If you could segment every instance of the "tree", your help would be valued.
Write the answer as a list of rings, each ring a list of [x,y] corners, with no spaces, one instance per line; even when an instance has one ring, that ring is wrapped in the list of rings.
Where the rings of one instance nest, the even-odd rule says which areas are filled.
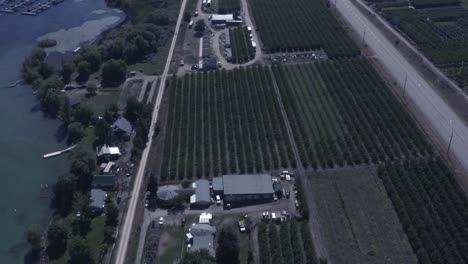
[[[154,24],[160,26],[165,26],[169,25],[170,21],[168,15],[162,12],[156,12],[147,16],[145,20],[146,22]],[[185,19],[185,16],[184,17]]]
[[[85,81],[88,80],[89,76],[92,72],[90,63],[86,61],[80,61],[77,65],[77,70],[79,75],[78,77],[81,81]]]
[[[208,250],[204,249],[203,249],[192,252],[186,252],[180,262],[180,264],[212,264],[216,263],[214,258],[209,254]]]
[[[97,138],[97,141],[98,145],[106,144],[110,144],[112,141],[112,130],[108,122],[104,119],[100,119],[96,124],[94,131]]]
[[[142,115],[144,106],[143,103],[139,102],[136,97],[132,96],[127,101],[126,107],[124,113],[125,118],[127,119],[134,125],[139,117]]]
[[[118,220],[119,212],[118,207],[112,202],[107,203],[105,208],[106,218],[106,224],[109,225],[115,226],[118,224]]]
[[[43,79],[47,79],[47,78],[51,77],[54,72],[54,68],[51,65],[44,62],[42,62],[39,67],[38,72],[42,77]]]
[[[57,117],[60,111],[61,102],[60,97],[58,92],[53,90],[49,90],[46,95],[44,99],[43,97],[42,103],[42,107],[43,111],[45,114],[55,118],[56,117]]]
[[[72,118],[71,109],[69,98],[65,96],[66,97],[63,97],[61,109],[61,113],[60,115],[64,124],[67,125],[70,123]]]
[[[64,86],[63,82],[55,75],[40,82],[40,84],[38,88],[38,95],[39,99],[44,99],[47,94],[47,92],[51,90],[53,91],[57,91],[61,90]]]
[[[71,80],[71,76],[75,70],[75,66],[73,62],[69,60],[66,60],[62,61],[62,68],[60,74],[61,72],[62,79],[64,83],[69,83]]]
[[[65,174],[67,175],[59,176],[58,180],[54,186],[54,203],[60,214],[63,216],[67,215],[70,211],[71,207],[72,207],[73,195],[76,190],[77,179],[75,175],[69,174]]]
[[[96,169],[96,158],[94,153],[87,150],[80,146],[79,146],[73,150],[71,157],[71,167],[70,171],[78,177],[78,185],[81,190],[86,191],[90,188],[93,177],[93,173]]]
[[[96,85],[92,83],[91,83],[89,84],[88,84],[86,88],[87,92],[87,93],[89,96],[93,96],[96,95],[98,89]]]
[[[90,73],[92,73],[98,71],[100,67],[102,58],[101,59],[101,54],[98,49],[97,46],[93,45],[89,45],[87,46],[83,46],[80,50],[78,54],[75,58],[75,64],[80,64],[81,62],[85,62],[89,63],[90,69],[89,67]]]
[[[238,237],[231,228],[223,228],[219,234],[218,239],[218,247],[216,253],[216,259],[217,263],[222,264],[239,264],[239,239]]]
[[[125,80],[127,68],[127,64],[122,60],[118,60],[112,59],[104,63],[104,64],[102,68],[102,80],[104,84],[114,86],[119,84]]]
[[[203,19],[201,19],[197,21],[194,27],[194,31],[196,31],[196,36],[198,37],[202,37],[204,32],[205,32],[205,24]]]
[[[89,107],[80,105],[81,106],[78,106],[74,112],[74,120],[81,123],[82,125],[87,127],[90,123],[93,115],[93,112]]]
[[[115,242],[115,238],[114,234],[115,234],[116,227],[112,226],[105,226],[104,231],[104,241],[108,244],[110,245],[114,243]]]
[[[43,232],[42,228],[38,225],[34,225],[29,228],[29,229],[27,233],[27,240],[31,247],[32,256],[37,257],[40,252],[42,248],[42,232]]]
[[[189,12],[185,11],[184,13],[183,20],[186,22],[190,22],[191,18],[191,16]]]
[[[55,259],[63,255],[67,247],[68,231],[64,225],[60,222],[54,221],[49,227],[47,234],[48,245],[47,246],[47,254],[51,259]]]
[[[69,144],[77,143],[85,134],[84,131],[83,126],[81,123],[77,122],[72,122],[74,123],[69,124],[67,129],[68,133],[68,137],[67,140]]]
[[[69,264],[81,264],[85,263],[87,264],[91,264],[95,263],[95,261],[93,257],[93,253],[92,249],[89,244],[88,241],[80,237],[75,237],[71,242],[69,254],[70,254]]]

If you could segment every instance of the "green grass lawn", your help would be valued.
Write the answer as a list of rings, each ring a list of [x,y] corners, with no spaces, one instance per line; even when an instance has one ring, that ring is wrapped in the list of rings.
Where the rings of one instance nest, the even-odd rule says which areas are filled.
[[[184,229],[179,226],[165,226],[162,235],[167,232],[170,236],[172,241],[174,241],[171,245],[170,247],[166,248],[164,253],[163,255],[159,257],[159,263],[164,264],[172,264],[174,260],[174,259],[178,257],[184,241]]]
[[[112,88],[100,89],[98,95],[91,97],[87,97],[84,94],[81,98],[81,103],[86,106],[90,107],[95,114],[98,115],[103,115],[104,112],[107,107],[108,109],[111,104],[117,104],[121,91],[120,87],[116,88]]]
[[[151,75],[158,75],[162,73],[163,72],[169,50],[171,43],[171,41],[167,41],[166,45],[162,47],[159,48],[158,51],[155,56],[151,60],[151,61],[144,63],[138,63],[131,65],[128,67],[128,71],[139,71],[141,70],[144,74]]]

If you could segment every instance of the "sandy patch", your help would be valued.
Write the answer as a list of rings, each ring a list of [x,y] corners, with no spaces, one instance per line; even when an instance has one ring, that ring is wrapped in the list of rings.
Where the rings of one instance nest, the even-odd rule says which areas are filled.
[[[49,51],[47,52],[55,51],[64,53],[71,50],[75,49],[80,43],[93,40],[102,32],[106,29],[117,23],[121,19],[117,16],[111,16],[98,19],[85,22],[81,26],[72,28],[66,30],[62,29],[58,31],[49,33],[38,38],[37,40],[39,41],[46,38],[54,39],[58,42],[56,46],[45,50]]]

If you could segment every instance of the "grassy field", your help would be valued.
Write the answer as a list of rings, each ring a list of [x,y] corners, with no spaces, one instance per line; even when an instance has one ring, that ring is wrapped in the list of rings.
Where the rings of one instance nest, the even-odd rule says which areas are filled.
[[[165,264],[172,264],[174,260],[180,256],[185,236],[184,230],[179,226],[165,226],[163,229],[160,240],[159,249],[158,247],[159,253],[159,259],[158,263]]]
[[[418,263],[406,236],[402,235],[403,231],[397,215],[374,168],[370,166],[365,167],[316,172],[310,174],[310,182],[321,219],[326,219],[322,223],[328,246],[330,260],[334,263]]]

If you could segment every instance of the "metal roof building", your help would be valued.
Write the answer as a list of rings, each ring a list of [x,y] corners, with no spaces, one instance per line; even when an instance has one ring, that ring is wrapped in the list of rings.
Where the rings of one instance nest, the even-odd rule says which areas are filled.
[[[225,203],[236,204],[253,204],[258,203],[269,202],[273,200],[273,193],[274,193],[271,176],[268,174],[259,174],[255,175],[248,174],[244,175],[224,175],[223,177],[224,199]]]
[[[168,202],[175,198],[179,195],[179,194],[175,191],[179,189],[177,186],[173,185],[166,185],[158,188],[157,193],[157,197],[160,202]]]
[[[106,192],[99,189],[91,189],[91,201],[90,206],[95,213],[101,213],[103,210],[105,206],[105,201],[107,197],[107,196]]]
[[[198,180],[194,183],[195,193],[195,194],[190,197],[191,208],[192,207],[206,207],[210,205],[211,204],[210,185],[210,184],[208,180]]]
[[[216,228],[208,224],[193,224],[190,229],[190,236],[186,236],[192,240],[192,242],[189,251],[196,251],[202,249],[207,249],[211,256],[215,256],[214,245],[214,239],[213,237],[216,232]]]
[[[223,180],[223,178],[221,177],[214,177],[212,181],[212,185],[213,191],[215,195],[220,194],[224,191]]]

